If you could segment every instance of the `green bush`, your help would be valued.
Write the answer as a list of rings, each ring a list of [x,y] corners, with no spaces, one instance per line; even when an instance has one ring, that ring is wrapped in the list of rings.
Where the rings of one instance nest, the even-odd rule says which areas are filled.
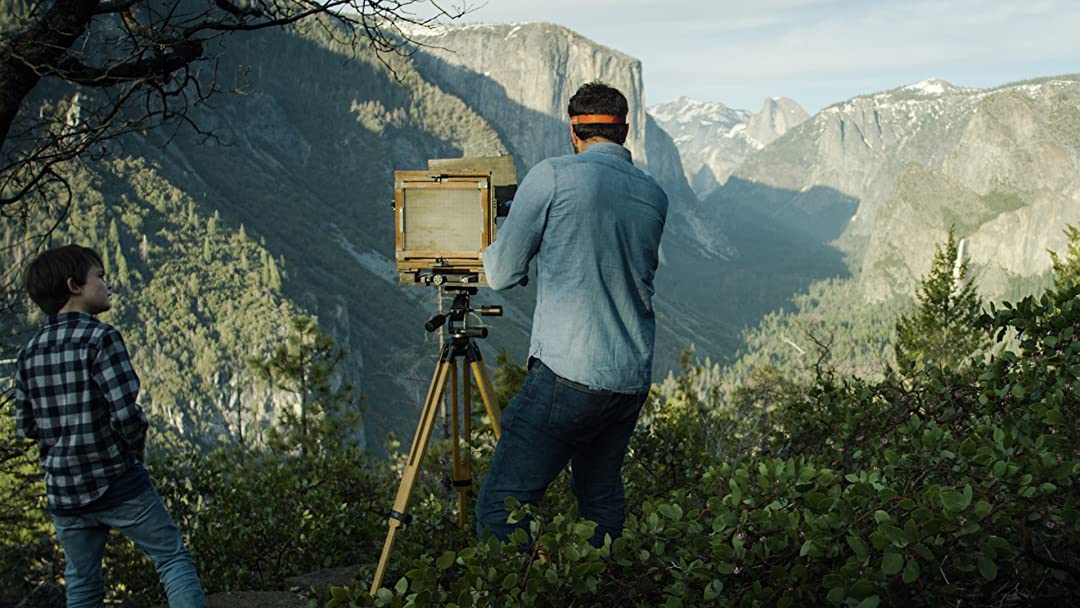
[[[209,454],[190,452],[173,456],[151,465],[151,474],[158,491],[192,551],[200,577],[207,591],[272,590],[281,588],[286,578],[321,569],[364,562],[380,550],[385,531],[385,512],[396,488],[387,464],[355,450],[339,450],[331,454],[317,454],[302,457],[263,451],[218,450]],[[136,605],[154,605],[164,600],[156,572],[132,542],[110,542],[106,563],[110,582],[124,584],[113,589],[116,595],[134,601]]]
[[[979,321],[999,342],[1017,333],[1019,347],[963,369],[931,368],[910,378],[871,382],[820,375],[811,386],[795,386],[765,376],[755,398],[762,406],[752,413],[725,407],[725,396],[694,383],[695,368],[689,365],[680,388],[663,398],[654,393],[633,440],[626,473],[629,514],[624,536],[596,550],[587,544],[593,525],[564,513],[571,501],[559,483],[543,508],[516,509],[512,517],[532,516],[530,535],[522,531],[510,544],[470,540],[470,530],[421,531],[427,544],[399,545],[385,586],[373,600],[364,586],[336,589],[326,605],[449,606],[498,605],[557,606],[792,606],[1073,605],[1080,597],[1080,460],[1075,383],[1080,372],[1080,286],[1072,286],[990,312]]]

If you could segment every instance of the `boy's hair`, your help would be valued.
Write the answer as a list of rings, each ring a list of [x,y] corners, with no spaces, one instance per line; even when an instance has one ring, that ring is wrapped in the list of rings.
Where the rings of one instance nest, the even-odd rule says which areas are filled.
[[[569,116],[593,114],[603,114],[616,116],[625,119],[628,113],[628,103],[624,95],[616,89],[598,81],[582,85],[569,100],[568,107]],[[625,142],[628,132],[628,124],[578,124],[572,126],[579,140],[586,141],[595,137],[600,137],[621,145]]]
[[[66,279],[71,278],[75,284],[81,286],[84,282],[91,268],[96,267],[105,268],[98,253],[92,249],[73,244],[51,249],[41,253],[27,266],[24,275],[24,287],[34,302],[48,315],[56,315],[68,301],[70,294]]]

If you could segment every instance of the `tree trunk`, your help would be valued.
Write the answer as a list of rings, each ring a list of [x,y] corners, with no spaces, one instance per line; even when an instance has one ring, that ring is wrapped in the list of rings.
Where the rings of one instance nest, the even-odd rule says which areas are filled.
[[[20,108],[41,77],[40,73],[46,66],[57,66],[71,47],[86,30],[100,1],[96,0],[56,0],[45,14],[27,30],[18,35],[0,50],[0,150],[2,150],[11,127]]]

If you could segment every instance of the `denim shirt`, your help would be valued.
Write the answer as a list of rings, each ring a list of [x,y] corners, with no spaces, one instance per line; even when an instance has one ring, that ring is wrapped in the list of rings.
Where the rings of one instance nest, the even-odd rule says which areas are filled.
[[[536,165],[519,185],[510,213],[498,231],[496,241],[482,253],[487,283],[496,290],[511,288],[527,275],[531,259],[537,258],[537,299],[531,336],[530,355],[539,359],[559,376],[590,387],[634,394],[649,390],[655,337],[655,318],[652,302],[654,277],[658,264],[658,250],[669,204],[666,196],[656,181],[633,165],[628,149],[613,143],[594,143],[579,154],[550,158]]]

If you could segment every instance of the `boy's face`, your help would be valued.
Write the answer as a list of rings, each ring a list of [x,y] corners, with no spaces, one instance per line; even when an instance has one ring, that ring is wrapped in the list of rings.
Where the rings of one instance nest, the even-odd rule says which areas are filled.
[[[67,304],[60,312],[81,312],[92,315],[96,315],[111,309],[111,286],[105,278],[104,270],[97,266],[92,266],[89,270],[82,285],[76,285],[72,279],[68,279],[69,297]]]

